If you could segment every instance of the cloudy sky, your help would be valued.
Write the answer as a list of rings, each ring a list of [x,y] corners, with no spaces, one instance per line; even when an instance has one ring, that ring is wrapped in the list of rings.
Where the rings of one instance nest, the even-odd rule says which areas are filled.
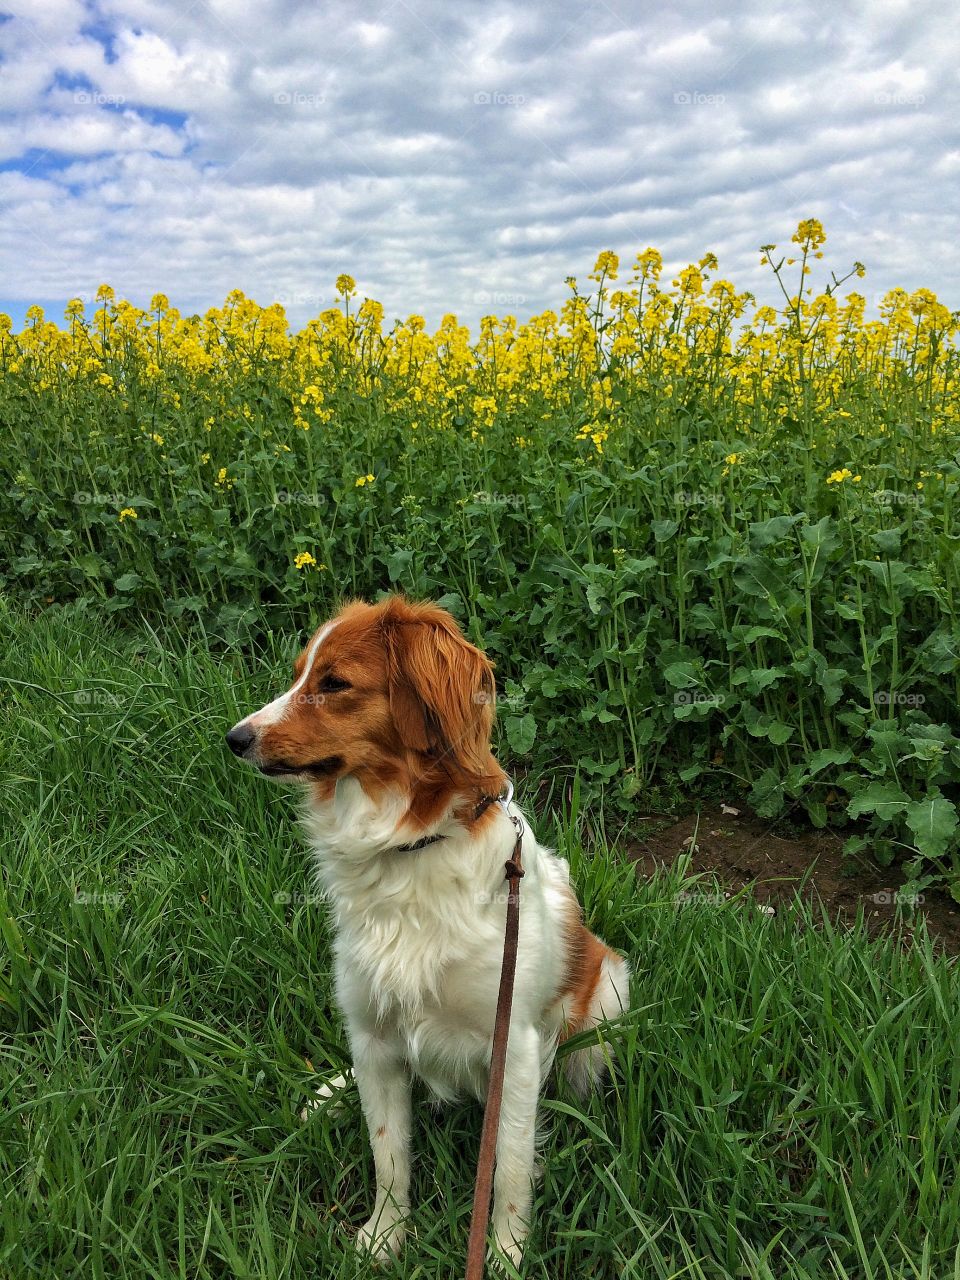
[[[389,319],[419,311],[432,326],[448,310],[472,324],[486,312],[527,315],[562,302],[566,275],[587,276],[598,250],[612,247],[625,261],[654,244],[672,271],[713,250],[724,274],[765,301],[776,298],[756,252],[762,242],[785,243],[801,217],[820,217],[829,235],[825,265],[840,273],[857,257],[869,268],[860,288],[872,304],[891,286],[932,287],[950,307],[959,308],[960,30],[951,7],[936,0],[746,0],[719,13],[711,0],[680,0],[674,8],[622,0],[395,0],[312,3],[278,0],[0,0],[0,307],[19,321],[27,304],[38,301],[59,318],[68,297],[91,297],[102,280],[141,305],[160,290],[184,311],[203,310],[239,287],[263,304],[280,299],[297,325],[331,302],[337,273],[353,273],[362,293],[383,301]]]

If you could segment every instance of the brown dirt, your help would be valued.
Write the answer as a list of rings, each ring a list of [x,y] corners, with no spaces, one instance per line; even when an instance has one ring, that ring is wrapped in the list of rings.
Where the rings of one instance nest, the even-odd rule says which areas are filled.
[[[642,875],[649,875],[656,867],[673,865],[678,856],[693,849],[688,872],[712,872],[731,894],[750,886],[755,900],[776,910],[778,904],[792,899],[799,889],[807,901],[822,903],[831,919],[852,923],[860,906],[870,933],[897,932],[908,936],[912,931],[912,913],[908,904],[898,912],[896,895],[907,877],[897,867],[882,868],[861,860],[854,864],[842,854],[842,839],[830,831],[809,830],[787,836],[773,834],[769,823],[738,804],[739,814],[711,805],[680,819],[628,845],[627,850]],[[914,912],[925,917],[930,935],[951,953],[960,953],[960,906],[947,893],[929,888],[920,895]]]

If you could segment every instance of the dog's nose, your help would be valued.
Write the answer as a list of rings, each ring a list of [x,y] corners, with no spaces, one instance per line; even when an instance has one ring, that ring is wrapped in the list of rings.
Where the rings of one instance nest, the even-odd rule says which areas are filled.
[[[226,744],[235,755],[242,756],[254,742],[256,735],[252,729],[242,723],[233,727],[226,735]]]

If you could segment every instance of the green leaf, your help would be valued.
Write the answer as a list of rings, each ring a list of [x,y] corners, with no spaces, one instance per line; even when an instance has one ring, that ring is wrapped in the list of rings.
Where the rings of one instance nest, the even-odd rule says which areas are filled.
[[[831,553],[841,545],[841,540],[837,530],[836,521],[830,515],[822,517],[815,525],[805,525],[801,528],[800,535],[802,543],[808,548],[816,553],[819,571],[817,577],[822,573],[822,564]]]
[[[658,543],[666,541],[676,533],[679,527],[678,522],[668,519],[659,519],[651,522],[651,527],[655,539]]]
[[[907,567],[902,561],[896,560],[881,561],[871,560],[859,560],[854,563],[864,569],[884,588],[889,588],[899,595],[907,595],[911,596],[915,594],[915,586]]]
[[[785,804],[783,785],[779,773],[774,769],[768,768],[761,775],[750,791],[748,799],[757,816],[767,818],[777,817],[783,811]]]
[[[134,572],[128,572],[115,580],[114,585],[115,589],[121,592],[131,592],[135,591],[142,585],[143,581],[140,575]]]
[[[89,552],[77,558],[77,563],[87,577],[98,577],[102,576],[104,567],[102,560],[95,554]]]
[[[596,615],[602,612],[605,601],[605,586],[601,583],[590,583],[586,589],[586,597],[588,606],[591,612]]]
[[[533,715],[529,713],[521,717],[516,716],[506,717],[504,721],[505,730],[509,744],[513,752],[519,755],[525,755],[530,752],[537,735],[537,724]]]
[[[744,632],[741,638],[744,643],[751,644],[761,638],[772,638],[783,640],[784,638],[781,632],[772,628],[764,626],[749,626]]]
[[[664,669],[663,675],[668,684],[676,688],[689,688],[697,686],[700,682],[694,664],[688,661],[669,663]]]
[[[780,540],[789,534],[796,522],[801,519],[801,515],[780,515],[763,522],[749,523],[749,539],[751,550],[757,550],[762,549]]]
[[[775,601],[780,605],[784,605],[786,597],[796,595],[789,587],[782,572],[773,564],[759,556],[752,556],[742,560],[734,572],[734,581],[739,590],[745,594]]]
[[[756,668],[748,672],[744,682],[746,690],[750,695],[756,695],[783,678],[787,673],[786,668],[780,667]]]
[[[954,805],[936,789],[922,800],[909,805],[906,810],[906,823],[914,836],[917,848],[925,857],[936,858],[944,856],[958,825],[957,811]]]
[[[744,709],[744,722],[749,733],[754,737],[767,739],[776,745],[781,745],[787,742],[794,734],[795,728],[767,713],[761,713],[750,704],[745,704]]]
[[[899,556],[901,548],[901,530],[899,526],[894,528],[881,530],[870,535],[877,552],[884,556]]]
[[[413,552],[408,549],[400,549],[394,551],[387,557],[386,566],[391,583],[395,583],[401,579],[413,560]]]
[[[827,824],[827,809],[825,804],[819,800],[807,799],[805,802],[806,811],[813,826],[820,829],[825,828]]]
[[[847,813],[852,818],[856,818],[865,813],[875,813],[881,820],[888,821],[905,810],[910,802],[908,797],[897,785],[874,780],[870,782],[864,789],[853,796],[847,807]]]
[[[806,771],[807,777],[812,777],[831,765],[841,765],[849,762],[853,755],[849,748],[838,749],[832,748],[825,748],[816,751],[811,754],[806,763]]]

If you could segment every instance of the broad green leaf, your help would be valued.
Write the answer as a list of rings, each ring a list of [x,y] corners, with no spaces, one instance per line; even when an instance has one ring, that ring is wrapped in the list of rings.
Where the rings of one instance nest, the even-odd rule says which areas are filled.
[[[800,518],[800,515],[780,515],[761,522],[749,523],[749,537],[751,549],[758,550],[765,548],[787,536]]]
[[[936,858],[944,856],[957,829],[958,821],[956,809],[953,803],[945,798],[938,790],[934,790],[922,800],[909,805],[906,810],[906,823],[914,836],[918,850],[927,858]]]
[[[874,813],[884,821],[888,821],[905,810],[910,802],[909,797],[895,784],[872,780],[865,788],[854,795],[847,806],[847,813],[852,818],[856,818],[865,813]]]
[[[518,755],[526,755],[531,749],[537,736],[537,724],[533,715],[529,713],[523,716],[507,716],[504,721],[505,730],[510,747]]]

